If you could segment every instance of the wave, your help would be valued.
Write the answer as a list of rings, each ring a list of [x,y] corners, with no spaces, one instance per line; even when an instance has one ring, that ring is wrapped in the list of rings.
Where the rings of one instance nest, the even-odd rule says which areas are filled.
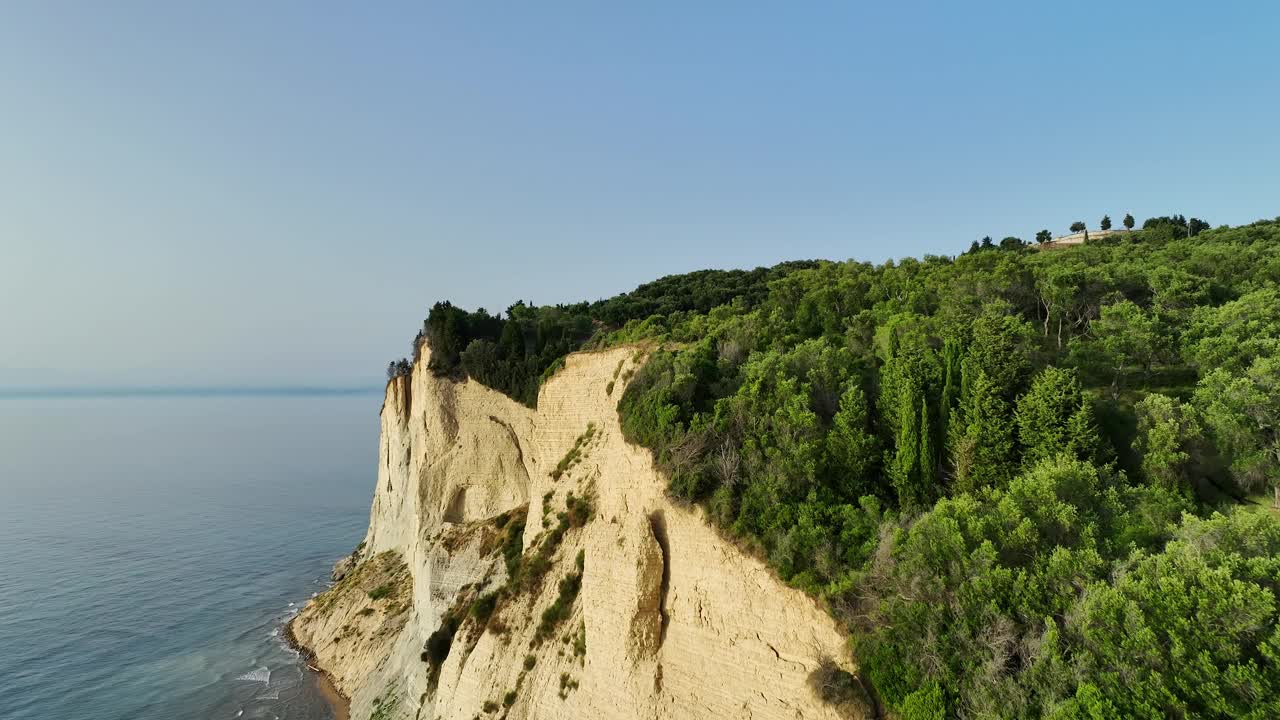
[[[235,678],[236,680],[254,682],[260,682],[264,684],[269,684],[271,675],[271,670],[264,665],[241,675]]]

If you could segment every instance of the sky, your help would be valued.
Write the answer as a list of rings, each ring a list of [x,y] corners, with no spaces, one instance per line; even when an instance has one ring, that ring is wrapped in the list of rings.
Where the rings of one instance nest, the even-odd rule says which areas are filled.
[[[664,275],[709,267],[753,267],[799,257],[872,260],[960,252],[983,235],[1032,237],[1041,227],[1063,234],[1072,221],[1182,213],[1229,225],[1280,215],[1280,55],[1273,44],[1280,4],[1255,3],[591,2],[69,2],[6,2],[0,12],[0,385],[357,385],[378,383],[389,359],[402,356],[433,301],[499,310],[520,299],[540,304],[604,298]]]

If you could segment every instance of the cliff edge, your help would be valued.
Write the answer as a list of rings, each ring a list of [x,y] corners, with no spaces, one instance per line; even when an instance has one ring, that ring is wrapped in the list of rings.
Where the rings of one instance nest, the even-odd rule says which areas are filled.
[[[382,411],[378,474],[367,536],[330,590],[315,597],[292,622],[292,634],[351,701],[352,718],[467,720],[478,718],[584,719],[859,718],[867,714],[860,703],[833,701],[823,682],[854,670],[846,639],[829,615],[801,592],[783,585],[765,566],[721,538],[696,509],[670,503],[648,451],[625,442],[619,425],[616,402],[644,354],[634,348],[571,354],[560,372],[543,384],[535,411],[473,381],[437,377],[428,369],[429,347],[409,373],[389,382]]]

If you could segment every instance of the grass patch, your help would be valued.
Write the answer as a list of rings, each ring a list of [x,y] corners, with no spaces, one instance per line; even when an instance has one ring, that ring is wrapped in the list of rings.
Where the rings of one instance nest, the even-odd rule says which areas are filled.
[[[568,672],[562,672],[560,678],[560,686],[559,695],[562,700],[567,698],[570,692],[579,688],[579,682],[572,677]]]
[[[469,608],[468,613],[473,619],[479,628],[483,628],[487,626],[490,619],[497,606],[498,596],[498,591],[483,594],[473,602]]]
[[[560,461],[557,466],[550,474],[552,480],[557,480],[566,472],[581,461],[585,454],[586,448],[596,433],[596,427],[594,423],[588,423],[586,430],[576,439],[573,446]]]
[[[554,635],[555,630],[558,625],[568,618],[572,610],[572,606],[580,591],[585,559],[584,552],[579,551],[576,561],[577,571],[568,575],[560,581],[559,594],[555,601],[543,612],[537,632],[537,639],[543,640]]]

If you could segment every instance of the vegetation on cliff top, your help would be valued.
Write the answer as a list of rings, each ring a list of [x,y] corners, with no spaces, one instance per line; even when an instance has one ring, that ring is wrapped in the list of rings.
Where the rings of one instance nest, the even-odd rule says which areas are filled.
[[[1175,218],[1153,218],[1140,229],[1062,251],[1036,252],[1020,242],[980,245],[963,255],[886,263],[808,263],[759,271],[728,295],[706,290],[720,275],[699,275],[703,302],[620,302],[607,318],[597,304],[534,311],[522,306],[499,326],[472,335],[470,315],[448,307],[432,317],[468,317],[437,332],[427,320],[435,364],[438,338],[448,339],[440,371],[466,373],[527,402],[557,353],[585,345],[649,340],[657,348],[622,393],[619,410],[627,438],[652,449],[677,498],[705,504],[712,521],[759,552],[784,580],[819,597],[850,630],[862,672],[877,700],[902,718],[979,717],[1277,717],[1280,708],[1280,519],[1248,498],[1280,490],[1280,221],[1217,229]],[[685,292],[679,276],[662,281],[674,296]]]
[[[732,303],[745,309],[760,304],[767,296],[769,283],[794,271],[815,267],[818,263],[798,261],[752,270],[707,270],[666,277],[644,285],[631,292],[592,303],[550,306],[536,306],[518,302],[507,309],[506,313],[491,314],[482,308],[469,313],[446,302],[435,303],[412,345],[415,362],[425,338],[431,345],[430,369],[441,375],[466,375],[533,407],[541,381],[557,367],[557,361],[591,341],[632,321],[653,317],[668,318],[705,313],[716,307]],[[407,374],[412,367],[408,359],[392,362],[387,370],[389,378]]]

